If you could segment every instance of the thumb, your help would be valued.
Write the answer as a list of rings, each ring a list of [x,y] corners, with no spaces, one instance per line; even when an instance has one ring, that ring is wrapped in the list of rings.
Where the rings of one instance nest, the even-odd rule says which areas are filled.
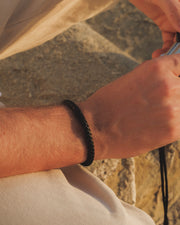
[[[174,43],[175,41],[175,33],[167,32],[162,32],[163,45],[162,49],[159,49],[153,52],[152,54],[152,58],[155,58],[160,56],[161,55],[166,53]]]
[[[152,58],[156,58],[162,55],[163,54],[165,54],[169,49],[170,48],[166,48],[162,49],[158,49],[152,53]]]

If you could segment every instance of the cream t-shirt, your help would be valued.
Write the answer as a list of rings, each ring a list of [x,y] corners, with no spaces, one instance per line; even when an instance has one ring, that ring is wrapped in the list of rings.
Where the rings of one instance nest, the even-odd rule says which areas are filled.
[[[155,225],[150,217],[142,211],[119,200],[110,188],[93,175],[83,169],[79,165],[66,168],[15,176],[0,179],[0,225],[119,225]],[[116,1],[110,0],[98,0],[94,1],[90,0],[0,0],[0,59],[2,59],[22,51],[27,50],[41,44],[57,35],[76,23],[91,17],[104,10],[108,9]]]
[[[0,59],[2,59],[19,52],[24,51],[39,45],[51,39],[57,35],[61,33],[74,24],[89,18],[107,9],[113,5],[117,0],[95,0],[97,1],[89,0],[1,0],[0,3]]]
[[[96,177],[79,166],[75,166],[43,172],[21,175],[0,179],[0,225],[154,225],[154,223],[150,217],[142,211],[130,205],[119,200],[111,189]]]

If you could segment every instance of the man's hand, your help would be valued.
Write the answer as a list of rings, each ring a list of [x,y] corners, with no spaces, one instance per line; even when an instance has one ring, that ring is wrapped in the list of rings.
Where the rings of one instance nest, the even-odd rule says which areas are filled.
[[[109,158],[121,158],[135,156],[144,153],[175,141],[180,138],[180,78],[178,77],[180,73],[180,54],[179,55],[165,56],[148,61],[139,66],[131,72],[106,86],[102,88],[80,105],[92,127],[92,133],[96,136],[98,133],[98,144],[101,148],[96,147],[96,159]]]
[[[163,43],[162,49],[157,50],[153,53],[153,57],[155,57],[159,56],[167,51],[172,45],[175,41],[175,36],[176,32],[180,32],[180,1],[178,0],[128,0],[143,12],[157,24],[161,31],[164,44]]]

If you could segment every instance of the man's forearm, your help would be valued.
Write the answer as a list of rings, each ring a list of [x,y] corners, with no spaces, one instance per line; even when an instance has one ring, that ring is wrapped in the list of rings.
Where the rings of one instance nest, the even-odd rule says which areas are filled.
[[[61,106],[60,107],[36,108],[8,108],[0,110],[0,177],[8,176],[25,173],[63,167],[75,164],[80,163],[86,160],[86,148],[84,144],[83,134],[80,126],[69,110]]]
[[[80,107],[87,120],[93,135],[95,147],[95,159],[116,158],[122,158],[133,157],[168,144],[180,139],[180,94],[180,82],[179,78],[180,70],[180,54],[169,56],[165,56],[146,62],[139,66],[129,73],[106,86],[100,89],[85,101],[79,104]],[[18,174],[63,167],[83,162],[86,160],[86,148],[84,142],[84,137],[81,125],[74,117],[73,113],[67,108],[63,106],[58,107],[38,108],[24,108],[0,109],[0,177]]]

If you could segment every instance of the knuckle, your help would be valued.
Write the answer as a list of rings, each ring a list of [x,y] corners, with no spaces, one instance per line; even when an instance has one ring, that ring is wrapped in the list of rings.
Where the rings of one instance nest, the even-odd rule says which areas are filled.
[[[153,71],[159,75],[161,75],[163,73],[164,75],[165,69],[165,65],[162,59],[157,59],[159,60],[155,60],[152,65],[152,67],[151,65],[152,71]]]
[[[178,61],[177,57],[173,57],[173,59],[172,57],[173,63],[175,67],[179,65],[179,59]]]
[[[169,105],[170,115],[170,119],[172,119],[176,117],[177,113],[178,110],[176,105],[171,104]]]

